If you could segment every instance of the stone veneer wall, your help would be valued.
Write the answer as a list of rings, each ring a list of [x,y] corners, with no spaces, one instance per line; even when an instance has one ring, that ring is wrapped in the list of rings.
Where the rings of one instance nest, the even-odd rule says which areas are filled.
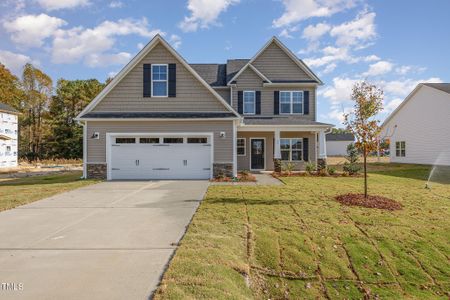
[[[213,166],[213,177],[223,176],[232,177],[233,177],[233,164],[231,163],[214,163]]]
[[[87,178],[104,179],[108,178],[107,177],[107,164],[87,164]]]

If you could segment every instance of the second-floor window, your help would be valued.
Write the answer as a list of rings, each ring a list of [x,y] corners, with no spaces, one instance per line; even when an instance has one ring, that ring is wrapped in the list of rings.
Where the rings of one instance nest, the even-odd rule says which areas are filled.
[[[152,97],[167,97],[168,95],[168,65],[166,64],[154,64],[150,67],[152,67]]]
[[[248,114],[252,115],[255,114],[255,91],[243,91],[243,114]]]
[[[280,113],[283,114],[303,114],[303,92],[301,91],[281,91],[280,94]]]

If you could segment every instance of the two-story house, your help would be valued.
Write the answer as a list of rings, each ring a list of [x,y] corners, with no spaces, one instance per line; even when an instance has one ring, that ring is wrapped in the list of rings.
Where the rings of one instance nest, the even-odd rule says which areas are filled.
[[[0,168],[7,168],[16,167],[18,164],[18,158],[17,160],[18,152],[18,111],[6,104],[0,103]]]
[[[301,170],[307,161],[315,162],[326,158],[325,143],[325,133],[333,125],[316,122],[316,88],[323,83],[309,68],[274,36],[252,59],[233,59],[224,64],[189,64],[158,34],[123,68],[111,82],[76,118],[84,125],[84,176],[112,179],[206,179],[222,174],[230,176],[236,175],[238,170],[272,170],[279,167],[279,162],[293,162]]]

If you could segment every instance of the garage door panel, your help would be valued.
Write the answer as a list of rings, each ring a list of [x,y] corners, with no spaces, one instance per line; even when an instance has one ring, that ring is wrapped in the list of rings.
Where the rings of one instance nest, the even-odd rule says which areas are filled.
[[[209,179],[211,172],[211,145],[199,144],[123,144],[116,146],[111,144],[111,179]]]

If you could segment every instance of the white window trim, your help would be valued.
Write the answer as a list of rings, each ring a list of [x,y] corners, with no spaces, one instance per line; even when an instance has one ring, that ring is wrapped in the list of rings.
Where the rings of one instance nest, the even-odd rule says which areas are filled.
[[[304,115],[304,91],[302,90],[294,90],[292,91],[286,90],[282,91],[280,91],[279,105],[279,114],[282,115]],[[300,113],[294,113],[293,110],[293,94],[294,92],[298,92],[302,94],[302,100],[301,104],[302,108],[302,112]],[[288,113],[283,113],[281,107],[281,93],[289,93],[290,95],[290,112]]]
[[[243,93],[243,100],[242,98],[243,104],[243,115],[255,115],[256,113],[256,92],[253,90],[244,90]],[[254,111],[252,112],[245,112],[245,94],[247,93],[252,93],[253,95],[253,105]]]
[[[246,156],[246,147],[247,149],[246,144],[246,138],[237,138],[236,141],[236,154],[237,152],[238,147],[237,140],[242,139],[244,140],[244,154],[237,154],[237,156]]]
[[[158,98],[168,98],[168,89],[169,84],[168,83],[169,71],[168,64],[151,64],[151,97]],[[167,71],[166,76],[166,80],[155,80],[155,82],[166,82],[166,95],[164,96],[159,96],[152,94],[154,93],[154,89],[153,82],[154,82],[153,77],[153,68],[156,66],[165,66]]]
[[[303,162],[304,160],[304,147],[303,138],[299,137],[294,137],[296,138],[280,138],[280,152],[287,152],[287,150],[285,150],[281,149],[281,140],[289,140],[289,160],[283,160],[281,161],[288,162]],[[292,150],[293,152],[292,145],[292,140],[301,140],[301,159],[299,160],[292,160]],[[299,149],[294,150],[297,151],[299,151]]]

